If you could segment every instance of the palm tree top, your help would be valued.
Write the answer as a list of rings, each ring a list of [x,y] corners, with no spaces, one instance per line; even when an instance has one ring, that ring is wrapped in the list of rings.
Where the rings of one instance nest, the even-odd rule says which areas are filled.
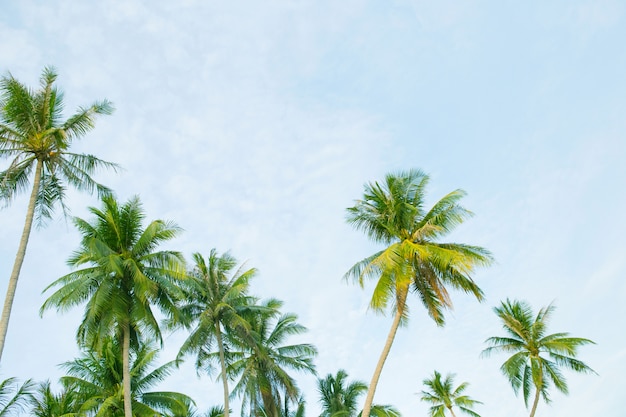
[[[345,279],[354,279],[363,287],[367,279],[379,280],[369,306],[375,311],[383,312],[394,296],[409,288],[418,294],[431,317],[440,325],[444,324],[443,309],[453,307],[446,285],[473,295],[479,300],[483,300],[483,292],[470,277],[475,268],[489,265],[494,261],[491,253],[482,247],[458,243],[443,243],[439,241],[473,214],[458,203],[467,194],[458,188],[444,196],[428,210],[424,208],[425,192],[430,177],[420,170],[415,169],[387,174],[383,183],[366,183],[363,199],[356,200],[355,205],[347,209],[347,221],[357,229],[366,233],[371,240],[390,246],[355,264],[345,275]],[[408,314],[406,303],[400,302],[404,312],[404,323]]]
[[[64,107],[63,94],[55,85],[57,74],[53,67],[45,67],[41,76],[39,89],[33,89],[26,86],[9,74],[0,80],[0,158],[10,158],[9,168],[0,173],[0,198],[7,205],[19,194],[28,190],[30,185],[30,177],[33,172],[40,172],[39,177],[35,179],[37,198],[35,207],[38,224],[42,225],[51,216],[55,203],[60,204],[64,214],[69,213],[64,201],[67,184],[79,190],[91,192],[96,191],[100,197],[112,193],[110,189],[95,181],[90,177],[96,170],[103,168],[119,170],[119,165],[99,159],[92,155],[71,153],[70,148],[73,141],[79,139],[95,127],[95,119],[97,115],[110,115],[113,111],[112,103],[107,100],[96,102],[86,107],[79,107],[75,113],[64,121],[62,115]]]
[[[423,384],[430,390],[421,392],[421,400],[432,404],[429,415],[432,417],[443,417],[447,409],[454,417],[453,407],[457,407],[466,414],[476,417],[481,417],[471,409],[476,405],[483,403],[475,400],[464,394],[470,383],[465,382],[461,383],[458,387],[454,388],[454,382],[455,374],[448,374],[443,380],[441,374],[435,370],[432,378],[423,379]]]
[[[467,194],[459,189],[450,192],[428,211],[424,209],[425,190],[430,180],[429,176],[420,170],[413,169],[387,174],[383,183],[371,182],[365,185],[364,198],[356,201],[355,207],[348,208],[347,221],[357,229],[363,231],[375,242],[389,244],[395,241],[408,240],[415,242],[432,241],[448,233],[467,218],[474,214],[456,203]]]
[[[522,389],[524,400],[527,407],[532,385],[536,390],[536,397],[533,407],[533,414],[540,394],[546,402],[550,402],[548,391],[552,384],[564,394],[568,394],[568,387],[566,381],[559,368],[563,367],[577,372],[588,373],[596,372],[584,363],[576,358],[580,346],[596,343],[586,338],[573,337],[567,332],[548,334],[547,327],[555,308],[552,303],[540,309],[535,316],[530,305],[524,301],[506,299],[501,305],[492,309],[501,320],[506,336],[502,337],[490,337],[486,341],[490,346],[483,350],[481,356],[489,356],[495,352],[504,352],[512,355],[501,365],[501,370],[508,379],[516,394]]]

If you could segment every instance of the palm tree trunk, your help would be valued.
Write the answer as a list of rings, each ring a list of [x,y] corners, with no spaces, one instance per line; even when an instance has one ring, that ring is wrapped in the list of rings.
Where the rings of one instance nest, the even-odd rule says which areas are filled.
[[[221,364],[224,396],[224,417],[229,417],[229,391],[226,372],[226,366],[225,362],[224,349],[220,327],[219,322],[216,322],[216,336],[219,352],[220,366]]]
[[[537,388],[535,398],[533,404],[530,415],[529,417],[534,417],[539,400],[541,391],[538,389]]]
[[[362,417],[369,417],[370,415],[374,394],[385,362],[389,353],[402,317],[406,301],[408,290],[409,289],[402,289],[398,296],[396,313],[395,314],[389,334],[369,385],[364,407],[362,413]]]
[[[452,417],[456,417],[455,413],[454,413],[452,408],[450,407],[448,407],[448,409],[450,412],[452,416]]]
[[[131,387],[130,364],[130,324],[126,322],[123,326],[123,342],[122,346],[123,376],[123,391],[124,413],[125,417],[132,417],[132,406]]]
[[[36,166],[32,189],[27,210],[26,218],[24,227],[16,257],[14,263],[13,269],[10,277],[1,318],[0,323],[0,362],[4,347],[12,306],[14,299],[19,276],[25,255],[33,221],[37,197],[40,187],[43,164],[39,159]]]

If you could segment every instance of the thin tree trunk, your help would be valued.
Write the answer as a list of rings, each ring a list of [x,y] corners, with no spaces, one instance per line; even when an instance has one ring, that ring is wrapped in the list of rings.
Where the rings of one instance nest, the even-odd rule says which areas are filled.
[[[408,289],[405,289],[399,294],[397,307],[390,331],[369,385],[364,407],[362,413],[362,417],[369,417],[370,415],[372,405],[375,391],[385,362],[389,353],[402,317],[406,301]]]
[[[123,343],[122,347],[123,373],[123,391],[124,413],[125,417],[132,417],[132,406],[131,387],[130,364],[130,324],[126,322],[123,326]]]
[[[453,411],[452,407],[448,407],[448,409],[450,412],[452,416],[452,417],[456,417],[455,413]]]
[[[39,159],[36,166],[32,189],[27,210],[26,218],[24,227],[19,246],[14,263],[13,269],[10,277],[1,318],[0,323],[0,362],[2,357],[8,326],[17,285],[21,269],[25,255],[33,221],[36,202],[40,186],[43,163]]]
[[[533,404],[530,415],[529,417],[534,417],[538,404],[540,396],[541,391],[538,389],[537,388],[535,398]]]
[[[222,371],[222,376],[224,396],[224,417],[229,417],[229,391],[226,372],[226,366],[225,362],[224,349],[220,327],[219,322],[217,322],[215,328],[216,326],[216,336],[219,352],[220,363]]]

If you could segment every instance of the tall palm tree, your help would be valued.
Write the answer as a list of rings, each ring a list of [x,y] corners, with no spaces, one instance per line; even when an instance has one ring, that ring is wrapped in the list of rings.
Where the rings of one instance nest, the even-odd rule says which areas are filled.
[[[32,380],[28,380],[21,384],[19,382],[16,378],[8,378],[0,382],[0,416],[8,416],[18,414],[25,411],[32,400],[32,397],[35,391],[35,384]]]
[[[453,408],[455,406],[465,413],[475,417],[481,417],[477,413],[472,410],[473,406],[477,404],[483,404],[479,401],[475,400],[464,394],[469,384],[466,382],[461,383],[457,388],[454,388],[454,374],[448,374],[443,381],[441,375],[438,371],[434,371],[434,376],[423,380],[423,384],[427,386],[429,390],[421,392],[421,400],[433,404],[430,409],[430,417],[445,417],[445,410],[449,411],[452,417],[456,417]]]
[[[256,269],[235,268],[237,264],[236,259],[227,253],[220,256],[214,248],[206,261],[200,253],[192,254],[195,266],[184,283],[186,305],[181,308],[181,315],[191,322],[192,331],[180,349],[179,357],[191,354],[196,355],[196,370],[209,372],[211,363],[214,358],[214,349],[217,349],[224,397],[224,417],[229,417],[229,394],[224,334],[235,330],[248,331],[250,326],[240,314],[251,309],[256,300],[247,294],[250,279],[256,274]]]
[[[287,371],[291,370],[315,373],[313,358],[318,352],[311,344],[299,344],[285,345],[287,338],[305,333],[307,329],[296,322],[297,318],[296,314],[280,314],[282,302],[274,299],[262,303],[263,308],[248,315],[247,319],[251,326],[250,332],[242,335],[234,333],[229,337],[232,348],[230,355],[233,359],[229,369],[230,374],[239,378],[231,394],[241,396],[243,404],[242,415],[247,408],[251,416],[264,415],[268,417],[280,417],[283,398],[297,404],[300,394],[296,382]]]
[[[41,78],[41,89],[31,90],[10,75],[0,80],[0,158],[10,158],[9,168],[0,172],[0,199],[7,204],[19,194],[27,190],[32,179],[32,186],[23,231],[9,281],[0,324],[0,359],[3,351],[14,297],[34,218],[37,217],[41,225],[50,216],[57,202],[66,214],[67,209],[64,203],[65,192],[68,186],[83,191],[96,191],[101,196],[110,194],[110,190],[92,179],[92,175],[100,168],[117,169],[117,165],[99,159],[92,155],[72,153],[70,149],[73,142],[79,139],[92,129],[97,115],[110,114],[113,110],[111,103],[105,100],[80,109],[66,120],[62,120],[63,94],[54,85],[57,75],[53,68],[44,68]]]
[[[102,351],[98,353],[87,349],[81,358],[62,364],[68,375],[61,378],[61,381],[68,392],[72,392],[79,397],[80,409],[75,411],[80,415],[111,416],[124,416],[124,406],[121,346],[116,339],[108,338],[104,343]],[[172,361],[150,371],[158,351],[148,344],[144,344],[133,350],[131,370],[131,393],[134,415],[147,417],[160,416],[180,416],[193,405],[193,400],[181,393],[165,391],[148,391],[151,387],[165,379],[176,366],[176,362]]]
[[[367,393],[367,385],[361,381],[354,381],[348,384],[347,379],[348,376],[345,370],[340,369],[335,376],[331,374],[322,379],[318,379],[318,393],[320,396],[320,402],[322,406],[322,412],[319,417],[356,417],[362,415],[358,410],[358,401],[362,394]],[[371,414],[377,417],[400,417],[399,411],[390,405],[378,405],[374,404],[371,409]]]
[[[470,276],[476,267],[489,265],[492,261],[490,253],[481,247],[455,243],[439,243],[441,239],[472,214],[457,203],[466,194],[461,190],[455,190],[443,197],[428,212],[424,208],[424,196],[429,177],[418,169],[387,175],[384,183],[370,183],[365,186],[364,198],[348,209],[347,221],[357,229],[365,232],[370,239],[387,247],[355,264],[346,274],[345,278],[354,278],[362,287],[367,279],[378,279],[370,303],[370,308],[378,312],[384,312],[389,304],[393,304],[394,317],[390,331],[370,383],[363,411],[363,417],[369,417],[374,395],[381,372],[399,326],[407,322],[409,314],[407,299],[409,292],[414,291],[438,326],[444,324],[443,310],[453,306],[447,290],[447,286],[472,294],[479,300],[483,300],[483,293]]]
[[[563,367],[577,372],[590,373],[596,373],[591,368],[576,358],[578,347],[584,345],[595,343],[588,339],[571,337],[568,333],[562,333],[547,334],[547,324],[555,308],[552,304],[542,308],[534,315],[531,307],[527,302],[508,299],[498,307],[494,307],[494,311],[502,321],[503,328],[506,333],[506,337],[490,337],[486,341],[490,346],[481,353],[486,357],[495,352],[504,352],[512,355],[502,364],[501,370],[509,381],[517,395],[521,386],[526,408],[532,386],[534,386],[535,394],[531,410],[530,417],[534,416],[541,395],[547,404],[550,400],[548,391],[552,384],[564,394],[568,394],[568,387],[566,381],[559,368]]]
[[[74,222],[82,235],[81,245],[67,261],[71,267],[88,266],[60,278],[45,289],[58,288],[44,303],[41,312],[53,307],[60,311],[65,311],[76,305],[86,302],[84,317],[77,334],[78,343],[98,351],[107,337],[112,335],[120,341],[122,348],[125,416],[132,417],[130,369],[130,351],[131,343],[138,347],[142,334],[162,342],[160,329],[151,305],[156,305],[163,314],[170,318],[177,314],[176,301],[180,296],[180,288],[176,285],[178,278],[184,277],[184,260],[180,253],[173,251],[156,251],[158,245],[175,237],[181,231],[174,223],[154,220],[144,229],[142,223],[145,215],[137,196],[120,206],[113,197],[104,197],[102,209],[89,208],[96,219],[91,223],[75,217]]]

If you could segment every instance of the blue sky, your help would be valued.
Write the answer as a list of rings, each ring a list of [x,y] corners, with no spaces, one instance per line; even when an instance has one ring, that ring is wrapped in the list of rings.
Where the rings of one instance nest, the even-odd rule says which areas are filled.
[[[126,169],[119,174],[103,173],[97,178],[115,189],[120,200],[139,194],[149,217],[175,220],[186,232],[171,245],[185,253],[227,251],[261,271],[253,289],[260,295],[280,297],[310,330],[302,340],[318,346],[317,370],[320,376],[344,368],[352,378],[369,381],[392,319],[366,311],[372,287],[362,290],[341,280],[349,267],[378,248],[344,223],[345,209],[361,196],[364,183],[401,169],[420,168],[431,174],[430,203],[457,187],[469,192],[463,204],[476,214],[449,239],[485,246],[494,253],[497,264],[474,276],[488,297],[483,304],[457,293],[445,328],[437,328],[414,298],[409,326],[400,330],[379,384],[376,402],[396,405],[405,416],[426,415],[427,406],[414,395],[434,369],[471,383],[468,393],[485,403],[478,410],[483,416],[523,416],[528,414],[498,369],[504,357],[478,358],[487,337],[501,333],[491,308],[507,297],[526,299],[537,309],[553,301],[558,306],[550,329],[592,339],[598,344],[581,350],[580,357],[599,373],[598,377],[568,374],[570,396],[554,393],[552,406],[540,405],[538,416],[619,415],[626,372],[626,337],[620,322],[626,314],[625,254],[626,104],[626,6],[618,0],[529,2],[497,1],[275,1],[263,2],[151,1],[49,2],[5,1],[0,16],[0,71],[35,86],[44,65],[56,66],[69,111],[106,97],[115,103],[116,113],[98,120],[97,128],[74,148],[120,164]],[[75,357],[74,332],[83,310],[38,316],[44,286],[69,271],[64,262],[79,242],[71,223],[58,218],[31,236],[3,358],[2,376],[55,380],[62,373],[56,365]],[[0,283],[5,287],[24,219],[25,196],[0,212]],[[191,394],[203,409],[221,401],[220,385],[186,367],[168,381],[169,386]],[[315,377],[299,376],[311,417],[318,414]],[[68,202],[74,215],[88,217],[86,207],[99,204],[95,198],[70,192]],[[184,335],[168,336],[161,359],[172,359]]]

